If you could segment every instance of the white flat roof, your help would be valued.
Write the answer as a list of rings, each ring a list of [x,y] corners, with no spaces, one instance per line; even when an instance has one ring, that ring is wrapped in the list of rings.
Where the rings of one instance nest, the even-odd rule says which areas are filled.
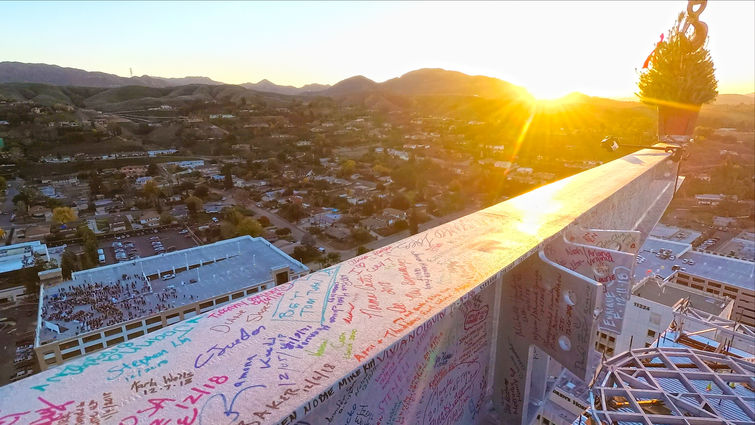
[[[645,258],[645,262],[636,264],[635,273],[636,278],[644,277],[650,271],[666,280],[673,272],[672,268],[675,264],[683,268],[681,272],[755,291],[755,263],[748,261],[712,254],[699,252],[691,250],[691,245],[649,237],[638,254]],[[673,260],[660,258],[650,252],[651,248],[657,252],[660,248],[670,249],[676,258]],[[684,263],[683,259],[694,260],[694,265]]]
[[[37,329],[39,345],[89,332],[104,327],[127,321],[150,316],[184,305],[213,298],[223,294],[273,280],[272,270],[287,266],[294,276],[308,271],[306,266],[291,258],[262,238],[253,238],[245,236],[165,254],[91,269],[74,273],[71,280],[50,287],[44,286],[41,291],[41,314]],[[148,282],[144,277],[174,273],[176,268],[186,268],[200,263],[205,264],[199,267],[179,272],[170,280],[155,279]],[[49,327],[58,328],[60,332],[53,331]],[[44,326],[43,320],[53,326]]]

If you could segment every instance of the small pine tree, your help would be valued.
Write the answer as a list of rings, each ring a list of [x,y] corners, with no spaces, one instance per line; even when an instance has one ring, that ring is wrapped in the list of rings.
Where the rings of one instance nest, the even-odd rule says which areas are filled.
[[[658,44],[652,58],[649,68],[640,74],[639,87],[639,96],[645,102],[651,104],[662,104],[670,102],[688,105],[700,105],[711,102],[717,97],[717,83],[713,61],[707,48],[694,46],[687,36],[680,29],[683,13],[674,27],[669,31],[667,39]]]

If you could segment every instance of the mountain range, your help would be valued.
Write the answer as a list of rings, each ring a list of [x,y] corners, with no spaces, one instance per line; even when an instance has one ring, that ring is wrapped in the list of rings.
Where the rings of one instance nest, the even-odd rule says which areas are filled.
[[[333,85],[309,84],[302,87],[278,85],[266,79],[253,83],[230,85],[201,76],[189,76],[181,78],[168,78],[145,75],[127,78],[112,74],[46,64],[13,62],[0,62],[0,83],[36,83],[68,87],[113,88],[132,86],[166,89],[192,85],[238,87],[258,92],[287,95],[315,95],[333,97],[346,102],[361,103],[392,109],[395,104],[404,101],[401,96],[470,96],[496,99],[500,98],[511,99],[523,98],[533,99],[526,89],[496,78],[484,76],[472,76],[460,72],[428,68],[412,71],[398,77],[379,83],[363,76],[350,77]],[[747,94],[720,94],[715,103],[724,105],[755,104],[755,93]],[[637,101],[636,97],[616,100]]]
[[[36,83],[66,86],[109,88],[128,86],[140,86],[156,88],[174,87],[193,84],[214,85],[226,85],[226,83],[213,80],[207,77],[197,76],[190,76],[179,78],[172,78],[158,77],[146,75],[130,77],[122,77],[118,75],[38,63],[0,62],[0,83]],[[245,83],[240,85],[246,88],[258,91],[291,95],[320,91],[328,88],[330,85],[311,84],[298,88],[293,86],[277,85],[265,79],[257,83]]]

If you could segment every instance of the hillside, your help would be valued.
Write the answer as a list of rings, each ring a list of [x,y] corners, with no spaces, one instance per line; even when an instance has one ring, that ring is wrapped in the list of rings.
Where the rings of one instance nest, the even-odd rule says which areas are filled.
[[[459,72],[440,69],[419,69],[381,83],[377,83],[363,76],[355,76],[342,81],[325,90],[313,94],[335,97],[353,103],[359,99],[373,103],[394,103],[395,99],[387,99],[393,96],[405,96],[409,97],[424,96],[469,96],[506,99],[515,98],[532,99],[531,95],[524,89],[499,79],[483,76],[472,76]]]
[[[531,97],[525,89],[499,79],[485,76],[472,76],[459,72],[440,69],[420,69],[405,74],[400,77],[388,80],[378,85],[381,89],[405,95],[442,95],[475,96],[491,98],[507,98],[516,96]]]
[[[263,93],[233,85],[189,85],[177,87],[165,87],[127,86],[111,88],[103,88],[59,86],[33,83],[0,83],[0,99],[19,101],[31,101],[43,105],[65,104],[111,112],[144,109],[166,105],[179,107],[196,102],[229,101],[237,103],[244,101],[264,101],[275,104],[280,103],[285,96],[271,93]]]
[[[62,67],[56,65],[23,63],[19,62],[0,62],[0,83],[14,82],[19,83],[37,83],[64,86],[99,87],[139,86],[152,87],[167,87],[191,84],[202,84],[217,85],[224,84],[205,77],[168,78],[147,76],[133,77],[129,78],[107,73],[87,71],[81,69]]]
[[[755,93],[748,94],[719,94],[713,104],[722,105],[738,105],[742,104],[749,105],[755,104]]]
[[[330,85],[314,84],[310,84],[300,87],[296,87],[288,85],[278,85],[266,79],[264,79],[256,83],[245,83],[240,86],[257,91],[289,95],[295,95],[319,92],[328,89]]]
[[[324,86],[279,86],[267,80],[245,85],[198,84],[164,87],[145,85],[133,85],[114,87],[98,87],[60,86],[35,83],[0,83],[0,97],[11,100],[30,101],[44,105],[62,103],[109,112],[142,110],[167,105],[179,107],[197,103],[230,102],[239,104],[264,102],[279,104],[299,95],[304,103],[321,96],[330,97],[338,103],[386,112],[413,111],[425,114],[454,116],[472,121],[500,122],[509,119],[526,119],[535,108],[535,118],[547,117],[558,128],[570,126],[568,120],[589,122],[599,126],[612,127],[610,120],[624,122],[631,126],[638,126],[656,120],[654,109],[635,101],[622,101],[588,96],[575,92],[555,102],[536,102],[525,89],[498,79],[482,76],[472,76],[458,72],[439,69],[420,69],[380,83],[363,76],[351,77],[323,90],[302,92],[298,95],[287,94],[311,88],[319,89]],[[734,127],[744,129],[753,128],[753,95],[722,94],[716,103],[704,106],[701,112],[699,125],[711,127]],[[186,81],[206,81],[205,77],[187,77]]]
[[[319,95],[330,96],[345,96],[365,92],[377,90],[379,88],[379,84],[370,79],[360,75],[358,76],[351,77],[337,83],[330,88],[315,94]]]

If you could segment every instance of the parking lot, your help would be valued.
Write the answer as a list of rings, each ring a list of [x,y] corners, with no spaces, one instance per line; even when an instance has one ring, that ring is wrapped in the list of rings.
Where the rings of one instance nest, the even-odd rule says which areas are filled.
[[[141,235],[125,235],[100,242],[100,248],[103,249],[105,256],[105,264],[113,264],[119,261],[125,261],[138,258],[143,258],[159,254],[165,252],[186,249],[197,245],[185,229],[177,228],[154,232],[147,232]]]
[[[31,298],[12,303],[0,304],[0,386],[5,385],[17,379],[26,376],[36,370],[36,364],[34,360],[32,348],[36,323],[37,303]]]

